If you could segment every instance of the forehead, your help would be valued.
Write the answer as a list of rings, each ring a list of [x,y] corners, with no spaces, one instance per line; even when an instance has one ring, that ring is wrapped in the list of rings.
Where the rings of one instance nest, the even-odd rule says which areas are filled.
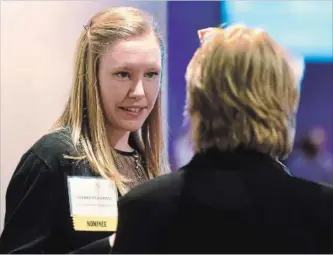
[[[103,55],[101,60],[105,66],[110,68],[125,67],[151,67],[160,68],[161,64],[161,51],[159,43],[154,35],[147,35],[147,36],[132,38],[128,40],[118,42],[110,47],[107,52]]]

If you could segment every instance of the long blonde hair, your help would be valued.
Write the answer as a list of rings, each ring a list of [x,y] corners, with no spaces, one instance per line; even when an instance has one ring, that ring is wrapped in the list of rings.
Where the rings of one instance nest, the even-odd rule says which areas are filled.
[[[107,138],[104,113],[102,105],[97,75],[100,56],[113,44],[119,41],[146,34],[153,32],[161,46],[162,54],[164,53],[163,44],[156,25],[151,17],[146,13],[140,10],[129,7],[114,7],[102,11],[93,16],[82,32],[78,41],[75,59],[75,70],[72,88],[67,104],[61,116],[56,123],[53,130],[70,127],[72,143],[80,156],[75,159],[86,159],[89,163],[93,171],[104,177],[114,180],[120,192],[124,194],[127,190],[124,184],[125,179],[117,170],[112,156],[112,152]],[[136,146],[144,158],[150,178],[168,172],[168,168],[163,138],[161,110],[161,90],[152,111],[144,123],[140,134],[137,132],[131,133],[130,138],[134,141]]]
[[[245,26],[236,24],[224,29],[220,28],[214,28],[209,35],[208,41],[203,41],[203,45],[197,50],[188,66],[186,74],[187,86],[187,103],[186,107],[191,120],[194,145],[197,152],[213,147],[223,150],[233,150],[239,147],[256,150],[276,158],[285,158],[291,151],[294,137],[295,119],[299,98],[298,83],[298,78],[292,68],[287,52],[280,46],[265,32],[259,29],[252,29]]]

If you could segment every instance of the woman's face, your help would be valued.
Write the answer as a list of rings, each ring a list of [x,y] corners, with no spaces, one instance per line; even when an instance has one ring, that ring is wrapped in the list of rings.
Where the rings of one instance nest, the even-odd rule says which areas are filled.
[[[133,132],[140,129],[153,108],[157,98],[160,88],[161,58],[161,51],[160,46],[156,38],[152,33],[141,37],[136,37],[129,40],[120,41],[110,47],[106,53],[101,56],[99,65],[98,76],[102,102],[104,111],[109,125],[113,128],[120,130]]]

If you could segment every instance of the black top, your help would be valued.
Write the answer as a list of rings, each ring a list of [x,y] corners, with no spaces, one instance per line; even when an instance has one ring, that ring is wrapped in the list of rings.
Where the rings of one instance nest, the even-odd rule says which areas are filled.
[[[333,253],[333,188],[293,177],[278,162],[266,155],[251,151],[239,150],[235,152],[225,153],[212,150],[204,154],[196,155],[190,163],[181,170],[168,175],[158,177],[132,190],[120,199],[118,203],[119,215],[119,223],[113,253],[200,253],[238,253],[242,254],[257,253],[313,253]]]
[[[28,150],[22,157],[11,179],[7,190],[6,199],[6,204],[5,225],[0,240],[0,253],[25,253],[27,254],[38,253],[106,253],[110,252],[109,237],[113,232],[100,232],[74,231],[72,220],[70,213],[67,180],[67,176],[96,176],[85,161],[80,161],[64,158],[64,155],[75,156],[74,150],[69,138],[69,130],[48,134],[43,137]]]

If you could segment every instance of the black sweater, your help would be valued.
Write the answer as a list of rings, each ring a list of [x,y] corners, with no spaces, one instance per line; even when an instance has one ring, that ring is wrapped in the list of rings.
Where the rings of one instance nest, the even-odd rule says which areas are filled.
[[[27,254],[38,253],[109,253],[111,248],[109,244],[109,237],[113,232],[100,232],[74,231],[70,209],[67,182],[67,176],[96,176],[87,163],[65,158],[64,155],[75,155],[74,150],[69,138],[69,131],[65,130],[45,135],[30,148],[22,157],[10,181],[6,195],[6,204],[5,225],[0,240],[0,253],[23,253]]]

